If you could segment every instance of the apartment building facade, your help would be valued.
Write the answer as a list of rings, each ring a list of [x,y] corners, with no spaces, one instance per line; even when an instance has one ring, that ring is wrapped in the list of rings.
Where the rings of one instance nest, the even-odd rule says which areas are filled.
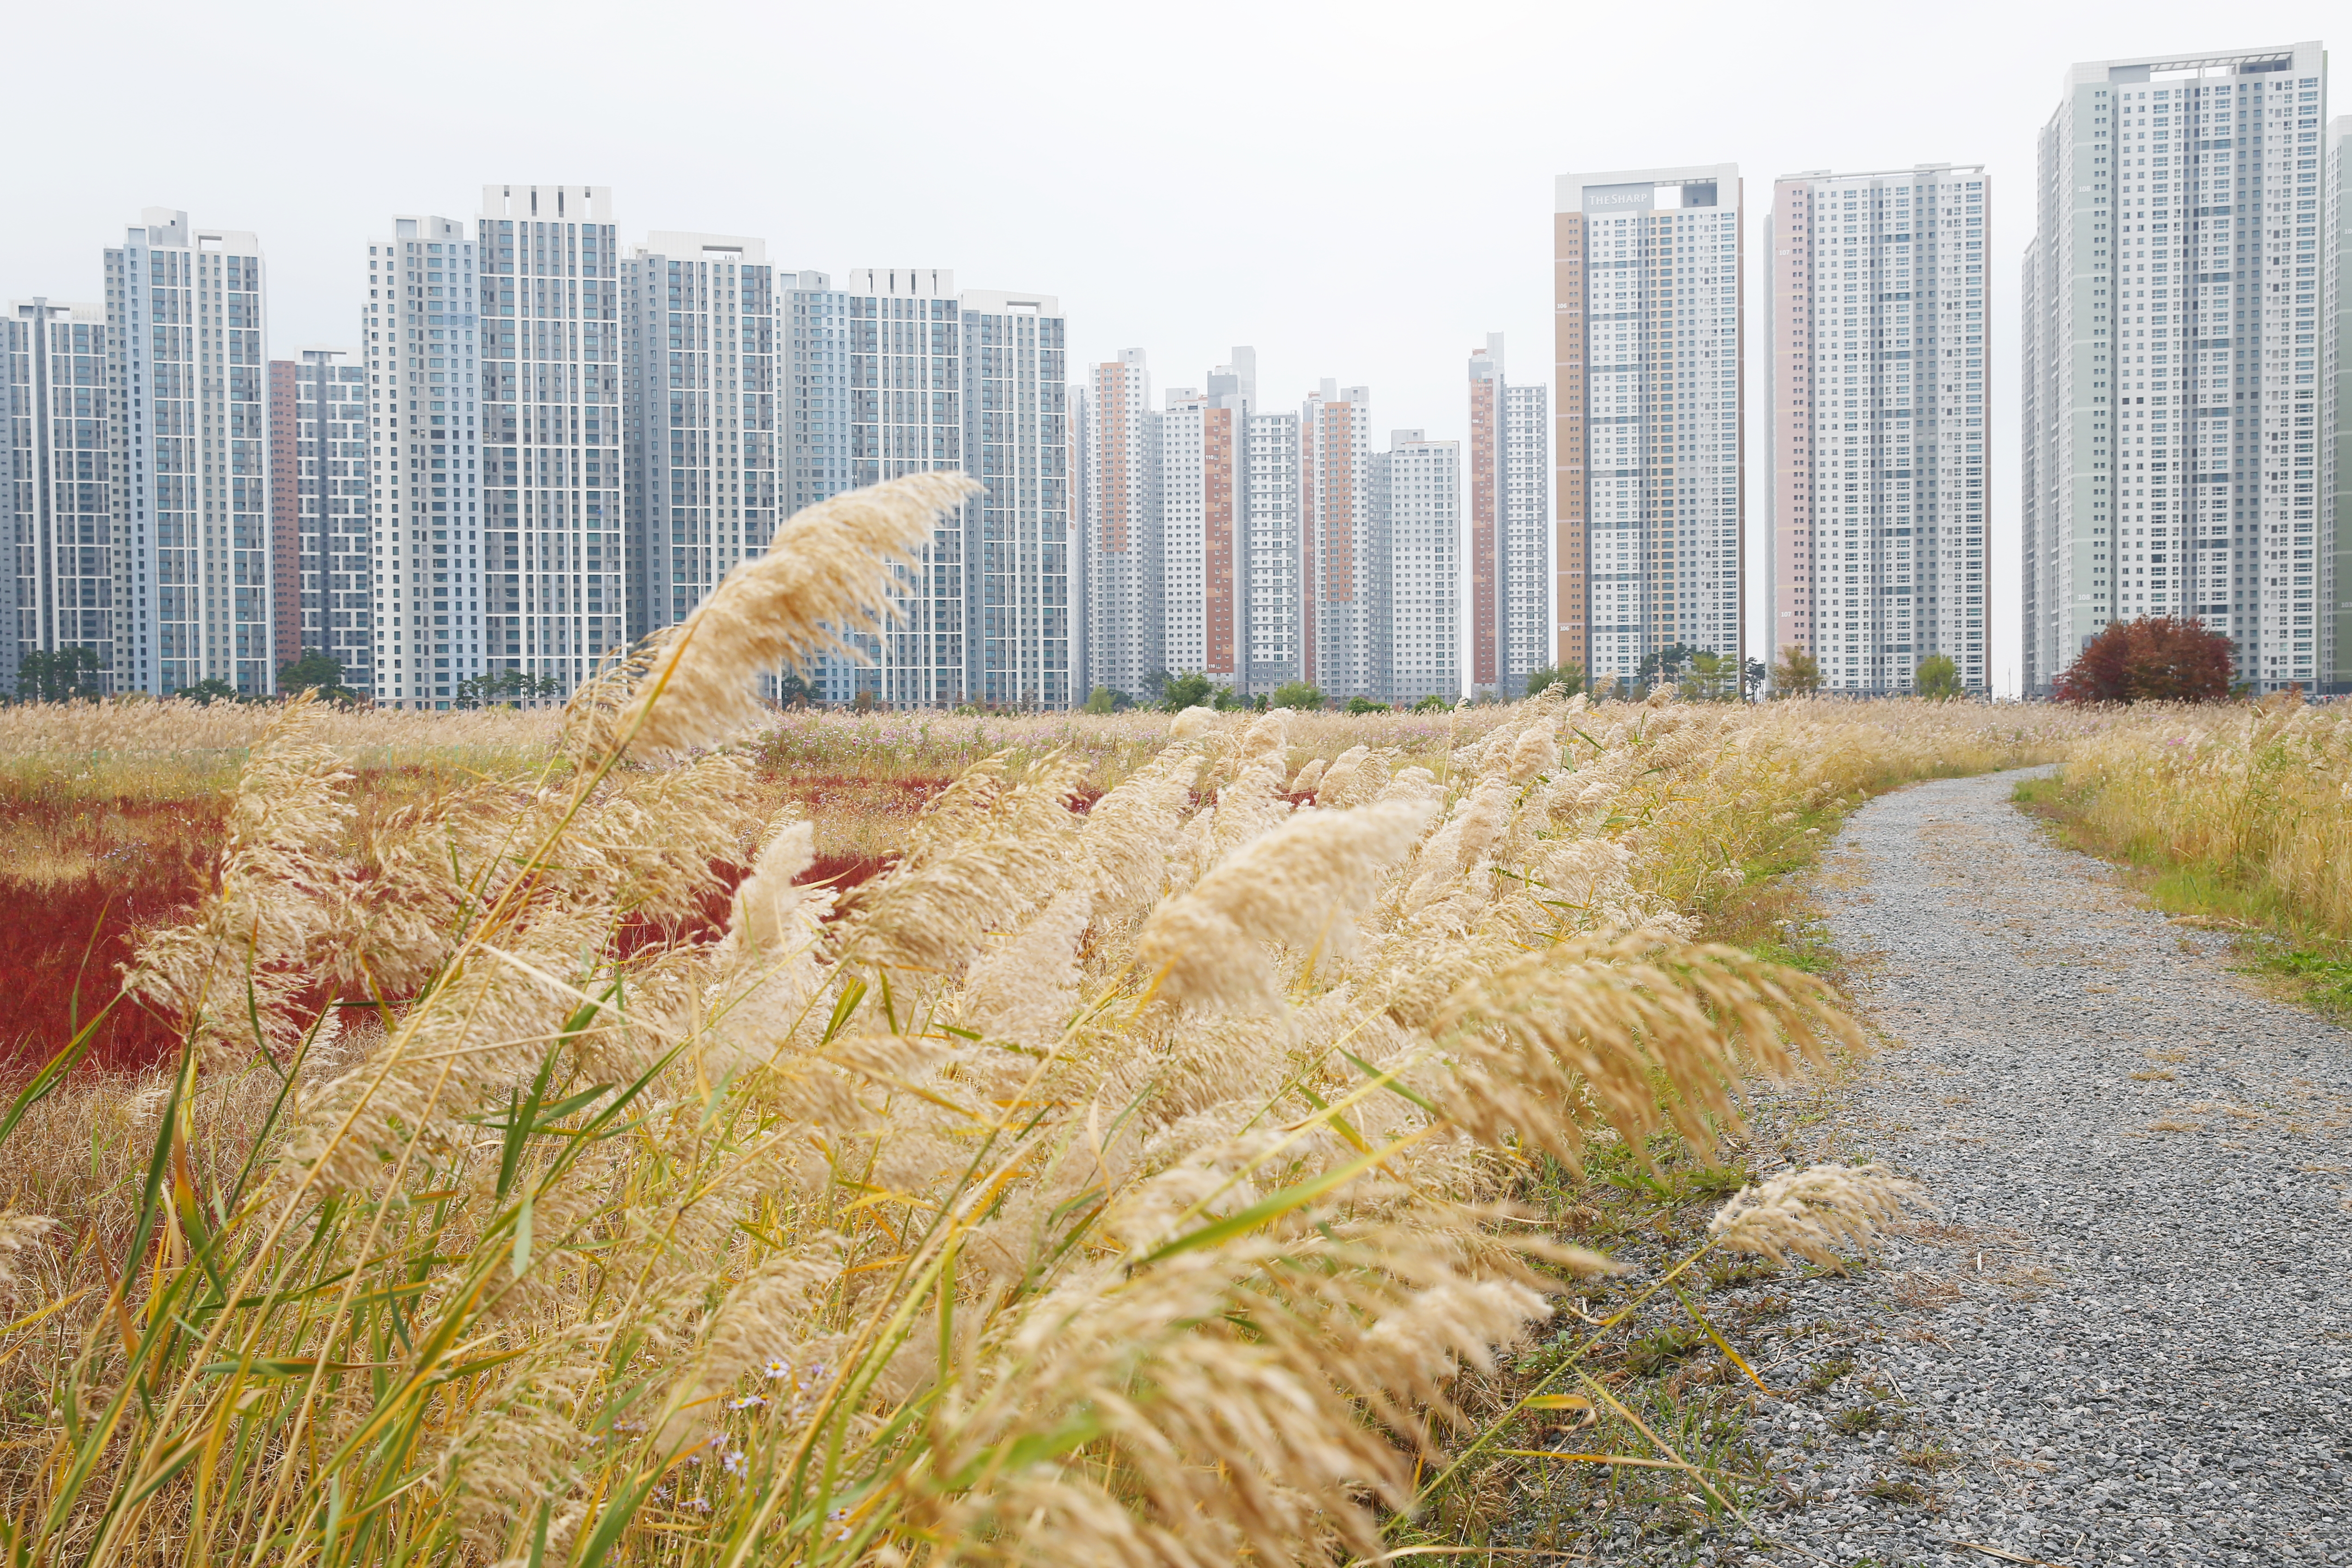
[[[373,576],[369,588],[376,702],[412,710],[442,710],[464,700],[463,683],[515,657],[515,644],[502,636],[512,580],[506,528],[488,524],[509,504],[496,477],[516,473],[513,404],[486,405],[487,380],[512,397],[519,384],[510,367],[499,373],[490,335],[517,336],[511,321],[502,330],[486,326],[498,294],[546,297],[551,271],[513,273],[514,234],[508,235],[505,275],[472,222],[431,215],[394,216],[390,233],[368,243],[368,298],[363,315],[369,395],[369,504]],[[521,353],[561,352],[543,318],[524,305]],[[522,504],[527,527],[553,510],[536,498]],[[522,579],[520,603],[535,603],[541,589],[536,574]],[[527,446],[519,471],[530,474],[540,447]],[[521,546],[521,560],[536,563],[542,549],[536,541]],[[567,689],[586,672],[578,665],[559,673]],[[555,424],[525,419],[521,427],[538,431]],[[484,440],[494,421],[498,440]]]
[[[115,497],[114,689],[165,695],[211,680],[250,697],[272,693],[278,662],[271,622],[265,266],[258,239],[249,232],[197,227],[183,211],[151,207],[104,258],[110,376],[115,411],[110,440]]]
[[[43,300],[15,301],[0,322],[0,418],[5,421],[0,464],[12,553],[13,635],[0,648],[0,680],[16,689],[22,657],[82,650],[84,668],[75,679],[86,689],[106,690],[115,679],[117,545],[113,507],[109,329],[105,307]]]
[[[1302,679],[1304,641],[1302,634],[1303,572],[1301,525],[1300,420],[1296,412],[1251,412],[1246,418],[1246,639],[1248,650],[1247,690],[1268,695],[1284,684]]]
[[[1325,380],[1303,400],[1299,416],[1301,558],[1301,637],[1306,679],[1336,699],[1379,696],[1384,680],[1380,658],[1386,631],[1387,561],[1383,533],[1377,524],[1371,468],[1371,390]]]
[[[1389,449],[1370,459],[1375,525],[1386,567],[1381,602],[1382,622],[1374,632],[1372,658],[1374,696],[1391,702],[1412,702],[1433,696],[1450,704],[1464,695],[1462,600],[1463,578],[1462,443],[1430,439],[1420,428],[1391,431]]]
[[[1597,682],[1633,683],[1673,647],[1739,655],[1744,647],[1742,450],[1743,205],[1736,163],[1559,176],[1554,232],[1559,529],[1555,543],[1555,658],[1580,665]]]
[[[623,405],[629,618],[625,630],[631,641],[682,621],[737,565],[763,552],[779,521],[776,279],[761,238],[711,234],[656,232],[622,262],[623,347],[628,391]]]
[[[1801,648],[1818,658],[1823,689],[1859,695],[1909,692],[1922,660],[1948,656],[1967,690],[1988,690],[1986,379],[1990,337],[1984,270],[1990,194],[1983,167],[1926,163],[1911,169],[1843,174],[1814,171],[1779,179],[1766,224],[1771,377],[1769,397],[1770,545],[1767,590],[1772,650]]]
[[[278,645],[288,664],[311,650],[338,661],[345,688],[373,697],[375,689],[374,576],[370,445],[372,416],[367,356],[359,350],[304,346],[295,361],[272,361],[275,538],[279,563]]]
[[[2327,78],[2323,47],[2310,42],[2209,54],[2101,60],[2074,65],[2037,148],[2035,233],[2022,263],[2023,690],[2046,695],[2088,641],[2112,620],[2166,615],[2197,619],[2231,637],[2238,679],[2261,690],[2318,686],[2335,668],[2335,510],[2320,501],[2335,489],[2326,351],[2339,308],[2328,252],[2330,185],[2322,174]]]
[[[1160,472],[1160,413],[1152,407],[1147,354],[1139,347],[1089,367],[1087,406],[1089,445],[1087,466],[1087,639],[1090,683],[1141,701],[1150,696],[1149,680],[1166,668],[1166,608],[1160,588],[1164,570]]]
[[[515,184],[485,185],[474,237],[479,252],[481,508],[497,552],[478,618],[486,658],[569,691],[632,641],[627,609],[620,242],[610,186]]]
[[[1553,531],[1552,419],[1549,386],[1542,382],[1522,386],[1506,381],[1503,396],[1502,496],[1500,587],[1503,626],[1500,637],[1501,695],[1509,699],[1525,691],[1529,675],[1551,665],[1555,658]]]

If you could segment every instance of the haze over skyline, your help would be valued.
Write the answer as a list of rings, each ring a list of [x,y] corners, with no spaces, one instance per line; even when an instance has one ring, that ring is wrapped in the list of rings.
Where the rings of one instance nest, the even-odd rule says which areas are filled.
[[[396,210],[471,218],[486,181],[586,182],[611,186],[625,243],[658,229],[760,235],[782,267],[952,267],[961,286],[1054,292],[1072,322],[1071,379],[1127,346],[1147,349],[1155,389],[1199,384],[1235,343],[1256,347],[1261,405],[1290,408],[1322,376],[1372,387],[1375,427],[1466,435],[1466,360],[1500,330],[1514,382],[1550,380],[1552,178],[1562,172],[1737,161],[1746,185],[1748,652],[1762,656],[1761,565],[1767,535],[1760,230],[1776,174],[1983,161],[1990,179],[1993,685],[2013,691],[2018,648],[2017,266],[2032,227],[2031,148],[2071,62],[2155,50],[2256,47],[2326,35],[2315,7],[2256,3],[2222,16],[2172,2],[2134,6],[2128,18],[2011,5],[1956,14],[1838,5],[1794,12],[1704,4],[1591,11],[1486,4],[1435,16],[1412,6],[1206,5],[1176,14],[1051,4],[993,7],[772,8],[736,5],[468,8],[427,3],[381,13],[268,4],[183,8],[142,3],[104,9],[28,9],[12,30],[20,68],[0,110],[10,141],[0,273],[6,298],[100,299],[100,251],[150,205],[260,235],[271,278],[270,353],[356,342],[367,242]]]

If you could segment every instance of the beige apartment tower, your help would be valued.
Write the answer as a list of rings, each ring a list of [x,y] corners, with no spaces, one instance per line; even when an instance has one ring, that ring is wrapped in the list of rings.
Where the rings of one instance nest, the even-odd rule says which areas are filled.
[[[1553,662],[1578,664],[1597,685],[1628,689],[1659,675],[1677,658],[1704,650],[1738,658],[1744,651],[1742,456],[1742,201],[1738,165],[1725,164],[1559,176],[1555,209],[1557,442]]]

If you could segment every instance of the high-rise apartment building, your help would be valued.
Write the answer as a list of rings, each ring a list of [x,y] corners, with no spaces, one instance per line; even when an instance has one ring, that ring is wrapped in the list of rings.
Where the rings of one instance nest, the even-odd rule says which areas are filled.
[[[632,640],[681,621],[739,563],[763,552],[779,522],[774,277],[761,239],[706,234],[654,233],[623,262],[626,532],[630,609],[625,632]]]
[[[1373,634],[1376,694],[1387,700],[1410,702],[1433,695],[1451,704],[1463,694],[1461,600],[1462,576],[1461,443],[1429,439],[1421,429],[1391,431],[1390,451],[1374,455],[1370,465],[1375,499],[1375,525],[1385,569],[1377,596],[1381,622]]]
[[[1069,489],[1072,508],[1070,524],[1073,546],[1071,623],[1073,645],[1074,700],[1081,702],[1091,700],[1093,657],[1088,638],[1091,620],[1087,553],[1092,530],[1089,506],[1093,442],[1088,390],[1083,382],[1073,382],[1065,388],[1068,417],[1067,436],[1071,467]]]
[[[1247,687],[1248,544],[1248,408],[1239,374],[1227,365],[1212,377],[1213,390],[1171,389],[1159,427],[1165,640],[1164,668],[1171,673],[1201,672],[1217,685]]]
[[[2323,344],[2337,310],[2328,263],[2321,130],[2326,110],[2326,52],[2315,42],[2259,49],[2088,62],[2071,68],[2061,105],[2040,134],[2036,232],[2023,264],[2023,689],[2046,694],[2090,639],[2111,621],[2158,616],[2193,617],[2231,637],[2238,678],[2265,690],[2314,683],[2331,668],[2333,524]]]
[[[1064,321],[1054,297],[997,290],[956,291],[953,271],[939,268],[856,268],[836,290],[822,272],[786,273],[779,279],[779,358],[787,406],[778,415],[784,449],[779,464],[793,510],[842,490],[917,472],[962,468],[988,490],[940,521],[919,564],[898,570],[886,629],[846,637],[856,656],[824,658],[814,684],[823,700],[927,707],[966,702],[1065,708],[1074,702],[1084,644],[1076,626],[1083,576],[1073,536],[1072,465]]]
[[[851,488],[849,398],[849,295],[833,288],[827,273],[804,270],[775,275],[777,337],[775,353],[781,405],[777,418],[780,444],[779,479],[782,498],[779,510],[786,516]]]
[[[0,679],[16,690],[22,656],[82,649],[89,657],[76,684],[89,690],[105,690],[116,680],[115,562],[118,554],[111,489],[109,327],[103,307],[37,300],[15,302],[0,323],[0,418],[5,418],[5,445],[0,447],[0,485],[5,485],[15,624],[12,637],[0,647]]]
[[[1469,626],[1469,678],[1474,689],[1492,693],[1503,688],[1502,649],[1505,639],[1501,567],[1503,546],[1505,410],[1503,334],[1489,334],[1486,347],[1474,353],[1469,363],[1468,530]]]
[[[1844,174],[1811,171],[1777,180],[1767,227],[1771,380],[1769,419],[1772,459],[1769,604],[1771,652],[1801,647],[1818,658],[1824,689],[1885,695],[1910,690],[1922,659],[1947,655],[1969,690],[1987,689],[1985,383],[1989,339],[1984,273],[1989,188],[1982,167],[1927,164],[1907,170]]]
[[[1556,352],[1559,408],[1556,658],[1581,665],[1597,682],[1633,681],[1675,647],[1739,656],[1743,650],[1742,539],[1742,199],[1736,164],[1559,176],[1555,215]]]
[[[291,659],[301,647],[300,546],[299,529],[287,527],[287,521],[299,516],[299,467],[296,434],[295,363],[273,359],[268,364],[269,510],[278,526],[271,529],[270,597],[273,645]]]
[[[2328,122],[2325,169],[2328,185],[2327,289],[2333,318],[2324,329],[2329,358],[2322,438],[2327,445],[2331,472],[2327,503],[2333,536],[2328,548],[2329,598],[2318,601],[2328,626],[2324,636],[2333,653],[2332,668],[2319,672],[2319,689],[2333,695],[2352,694],[2352,289],[2346,289],[2345,268],[2352,258],[2352,116]]]
[[[1552,468],[1549,388],[1542,383],[1523,386],[1505,383],[1503,409],[1501,579],[1503,629],[1501,640],[1501,695],[1509,698],[1524,693],[1528,676],[1554,662]]]
[[[343,685],[362,694],[374,694],[374,632],[371,462],[372,439],[385,415],[371,415],[368,357],[363,352],[306,346],[297,361],[271,361],[273,471],[278,505],[279,561],[291,557],[292,572],[279,572],[281,601],[277,607],[281,668],[309,651],[323,652],[341,665]]]
[[[1377,640],[1385,635],[1386,542],[1375,518],[1371,465],[1370,388],[1361,385],[1342,388],[1328,378],[1304,400],[1299,417],[1302,561],[1302,644],[1307,679],[1332,697],[1379,696],[1383,680]]]
[[[1514,386],[1507,380],[1503,333],[1493,333],[1469,361],[1470,428],[1467,458],[1469,683],[1474,691],[1494,692],[1507,700],[1522,696],[1528,674],[1551,663],[1549,510],[1550,480],[1548,388]]]
[[[852,489],[915,472],[965,468],[961,331],[952,271],[936,268],[862,268],[847,279],[849,473]],[[888,706],[933,706],[965,701],[967,646],[965,561],[968,506],[941,520],[919,565],[899,569],[893,620],[880,634],[857,633],[850,639],[867,662],[834,661],[827,690],[866,691]]]
[[[484,654],[495,667],[554,679],[565,692],[634,638],[625,610],[625,467],[619,246],[609,186],[496,184],[486,186],[475,237],[480,258],[482,510],[495,583],[480,598]]]
[[[846,324],[846,463],[850,489],[940,468],[964,468],[964,381],[961,324],[955,302],[955,274],[943,268],[857,268],[840,299]],[[827,659],[821,687],[829,701],[855,700],[859,692],[898,709],[967,701],[964,676],[964,528],[970,505],[940,521],[920,564],[899,568],[891,608],[895,619],[881,632],[857,632],[849,638],[864,660]]]
[[[1247,580],[1245,615],[1248,655],[1247,690],[1264,695],[1302,677],[1302,561],[1299,521],[1301,500],[1299,416],[1289,412],[1250,413],[1246,422],[1245,480]],[[1254,369],[1246,395],[1255,404]]]
[[[1066,709],[1083,699],[1083,673],[1073,661],[1083,643],[1073,628],[1076,550],[1072,537],[1066,386],[1066,321],[1055,296],[997,290],[965,290],[955,302],[961,325],[965,468],[987,488],[964,508],[967,655],[963,699],[1001,707]]]
[[[278,663],[270,619],[265,269],[258,240],[248,232],[194,229],[184,213],[152,207],[105,257],[108,348],[114,409],[110,453],[115,479],[114,689],[167,695],[210,679],[253,697],[273,691]]]
[[[484,437],[493,416],[483,395],[492,371],[489,315],[494,297],[517,292],[514,277],[494,273],[486,230],[456,219],[427,216],[394,216],[392,236],[370,241],[364,326],[367,364],[371,549],[380,548],[370,585],[375,700],[382,706],[443,710],[464,696],[459,684],[494,668],[514,668],[513,645],[502,636],[513,568],[507,530],[488,525],[496,505],[485,468],[505,454]],[[551,668],[567,685],[583,671]],[[535,317],[526,315],[521,335],[529,342]],[[511,224],[504,250],[515,249]]]
[[[1152,410],[1145,351],[1123,349],[1117,359],[1090,366],[1087,410],[1090,447],[1087,458],[1087,634],[1090,683],[1143,700],[1151,677],[1166,669],[1166,608],[1160,589],[1163,563],[1158,411]]]

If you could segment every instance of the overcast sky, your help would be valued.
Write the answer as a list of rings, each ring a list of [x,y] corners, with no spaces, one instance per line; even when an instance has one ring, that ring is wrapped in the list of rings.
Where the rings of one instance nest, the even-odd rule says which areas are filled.
[[[1991,174],[1995,681],[2013,685],[2017,647],[2016,268],[2032,229],[2032,143],[2073,60],[2265,47],[2323,36],[2321,8],[2244,0],[2227,8],[2150,0],[2122,5],[1389,4],[646,4],[158,5],[26,5],[9,26],[0,292],[99,300],[101,249],[151,204],[262,236],[272,290],[269,350],[352,342],[365,243],[397,211],[473,216],[485,182],[609,184],[625,245],[657,228],[763,236],[777,264],[841,273],[858,265],[952,267],[961,285],[1057,293],[1072,325],[1072,369],[1130,345],[1147,349],[1156,386],[1195,384],[1236,342],[1258,349],[1260,403],[1286,406],[1324,375],[1373,389],[1375,426],[1465,436],[1465,361],[1490,331],[1505,331],[1513,380],[1549,380],[1550,213],[1555,174],[1737,161],[1747,182],[1749,555],[1760,564],[1764,512],[1759,231],[1776,174],[1984,162]]]

